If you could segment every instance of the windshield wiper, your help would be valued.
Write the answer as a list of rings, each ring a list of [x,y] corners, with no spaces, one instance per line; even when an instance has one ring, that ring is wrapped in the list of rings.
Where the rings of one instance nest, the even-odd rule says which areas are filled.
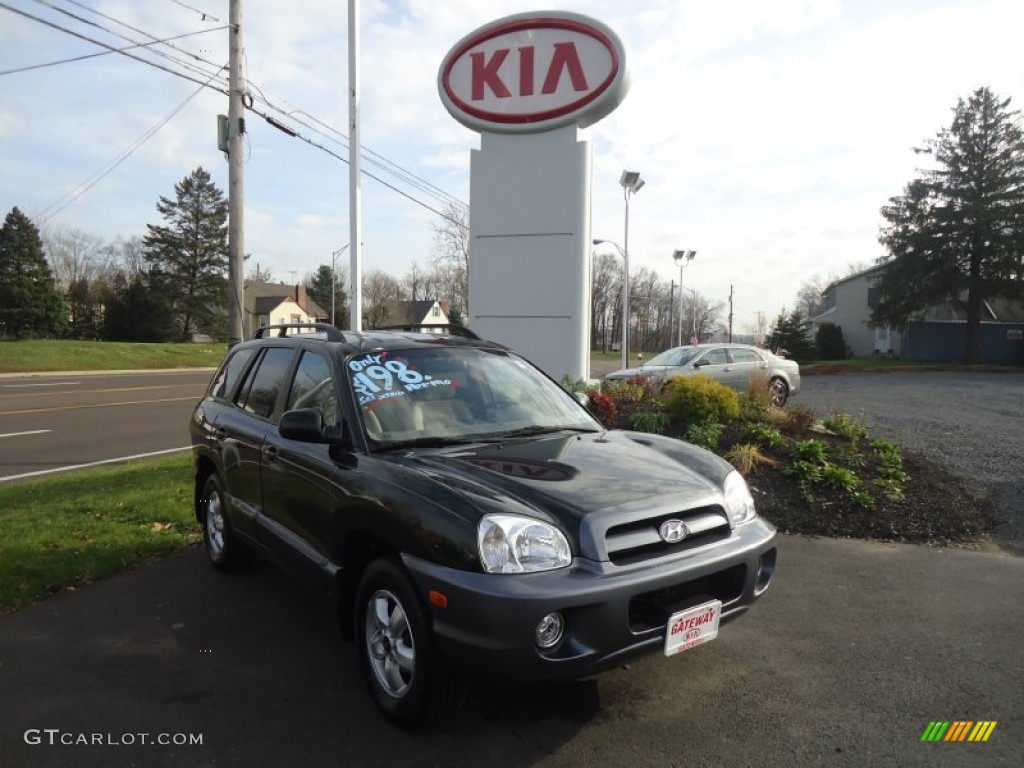
[[[493,436],[504,438],[524,437],[562,432],[567,431],[579,433],[596,433],[602,431],[591,427],[573,426],[546,426],[534,425],[496,434]]]
[[[386,442],[375,448],[376,452],[415,447],[441,447],[455,445],[461,445],[472,444],[482,442],[480,439],[461,437],[441,436],[435,437],[425,437],[395,441]]]

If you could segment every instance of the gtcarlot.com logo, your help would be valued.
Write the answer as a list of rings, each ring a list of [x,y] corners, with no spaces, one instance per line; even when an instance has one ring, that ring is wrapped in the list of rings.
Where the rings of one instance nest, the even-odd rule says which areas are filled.
[[[920,742],[984,742],[988,740],[997,725],[997,721],[931,721],[925,729],[921,737]]]
[[[51,728],[29,729],[24,732],[24,740],[27,745],[72,746],[128,746],[145,745],[168,746],[201,746],[203,742],[203,734],[181,733],[151,733],[147,732],[107,733],[96,733],[74,732]]]

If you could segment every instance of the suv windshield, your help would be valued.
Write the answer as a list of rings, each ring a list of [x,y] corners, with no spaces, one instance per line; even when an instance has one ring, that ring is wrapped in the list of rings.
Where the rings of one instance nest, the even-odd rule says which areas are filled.
[[[444,442],[531,434],[564,429],[600,432],[603,428],[575,399],[531,365],[512,353],[468,347],[455,348],[394,350],[357,354],[347,361],[348,380],[357,400],[364,429],[368,437],[377,444]]]
[[[688,363],[701,351],[698,347],[686,346],[667,350],[656,356],[646,363],[647,366],[681,366]]]

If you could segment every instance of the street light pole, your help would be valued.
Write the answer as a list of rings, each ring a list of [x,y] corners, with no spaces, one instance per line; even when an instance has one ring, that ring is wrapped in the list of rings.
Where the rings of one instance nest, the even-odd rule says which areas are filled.
[[[683,285],[683,270],[686,265],[694,259],[696,255],[696,251],[692,250],[675,250],[673,254],[673,258],[679,266],[680,270],[680,292],[679,313],[677,331],[677,346],[682,346],[682,327],[683,305],[682,301],[683,295],[682,291]]]
[[[622,369],[629,368],[629,212],[630,197],[641,189],[645,183],[640,177],[639,172],[624,170],[620,178],[620,184],[624,189],[625,212],[623,256],[624,264],[623,305],[622,352]]]
[[[331,308],[331,324],[336,326],[335,318],[336,302],[336,260],[337,256],[342,254],[350,245],[346,244],[336,251],[332,252],[332,285]]]

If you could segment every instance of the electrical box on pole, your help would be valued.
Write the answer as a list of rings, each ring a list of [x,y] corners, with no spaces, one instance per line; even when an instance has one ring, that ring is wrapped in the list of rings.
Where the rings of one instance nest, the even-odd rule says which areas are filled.
[[[227,115],[217,115],[217,133],[218,149],[226,154],[229,152],[229,121]]]

